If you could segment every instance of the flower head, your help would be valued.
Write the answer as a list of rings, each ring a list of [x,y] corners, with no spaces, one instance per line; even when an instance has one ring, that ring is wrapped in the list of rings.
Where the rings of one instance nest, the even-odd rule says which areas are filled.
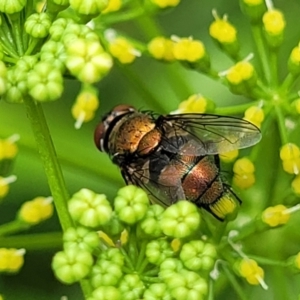
[[[176,238],[180,238],[188,236],[196,230],[200,224],[200,216],[195,205],[187,201],[178,201],[178,202],[167,208],[163,214],[160,223],[163,233],[169,236],[175,237]]]
[[[283,167],[283,168],[287,173],[292,174],[299,174],[300,166],[300,151],[299,147],[295,144],[291,143],[287,143],[281,147],[280,153],[280,157],[282,161]]]
[[[25,202],[21,207],[18,214],[19,214],[19,218],[23,221],[29,224],[34,225],[39,223],[51,217],[53,213],[54,208],[53,207],[53,201],[52,197],[38,197],[30,201]]]
[[[246,279],[248,283],[252,285],[256,285],[260,284],[264,289],[268,288],[264,281],[264,270],[260,267],[258,265],[255,261],[251,259],[245,258],[240,261],[238,270],[239,268],[240,275]]]
[[[11,249],[4,248],[0,248],[0,272],[4,272],[13,273],[18,272],[22,266],[23,266],[24,262],[25,249],[19,249],[9,248]]]
[[[174,60],[173,47],[174,42],[171,40],[160,36],[152,39],[148,44],[148,50],[151,55],[155,58],[161,60],[169,61],[173,61]]]
[[[286,224],[290,218],[290,214],[287,208],[283,205],[275,205],[277,206],[269,207],[263,211],[262,215],[262,219],[265,224],[266,222],[269,226],[274,227],[281,225]]]

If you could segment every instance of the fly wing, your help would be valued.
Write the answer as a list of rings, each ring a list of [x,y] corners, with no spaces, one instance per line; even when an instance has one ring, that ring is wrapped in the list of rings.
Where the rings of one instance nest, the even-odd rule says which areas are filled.
[[[255,125],[245,120],[233,117],[205,114],[180,114],[176,115],[172,115],[162,116],[157,119],[157,126],[161,128],[163,132],[162,147],[167,151],[175,153],[190,155],[213,155],[228,152],[237,149],[247,148],[259,142],[261,138],[261,132]]]
[[[152,203],[157,203],[164,206],[169,206],[179,200],[185,199],[185,195],[181,185],[181,181],[177,171],[173,166],[167,166],[163,172],[158,172],[151,170],[151,174],[150,176],[149,164],[149,160],[142,159],[134,162],[123,167],[122,172],[123,177],[127,184],[132,184],[140,187],[148,193],[150,199]]]

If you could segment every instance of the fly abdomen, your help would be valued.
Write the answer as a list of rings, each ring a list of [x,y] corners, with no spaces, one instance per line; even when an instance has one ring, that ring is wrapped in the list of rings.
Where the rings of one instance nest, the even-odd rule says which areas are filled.
[[[200,156],[198,157],[194,157],[194,161],[187,170],[186,174],[182,178],[182,184],[187,200],[194,202],[200,206],[212,203],[218,199],[222,194],[223,189],[221,180],[219,176],[219,170],[213,160],[211,156]]]

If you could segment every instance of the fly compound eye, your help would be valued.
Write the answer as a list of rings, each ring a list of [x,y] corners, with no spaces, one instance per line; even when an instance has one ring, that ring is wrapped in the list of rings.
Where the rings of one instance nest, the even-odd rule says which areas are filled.
[[[100,151],[105,152],[104,145],[104,139],[106,134],[107,128],[107,126],[103,123],[105,122],[102,122],[98,124],[94,132],[94,141],[96,146]]]

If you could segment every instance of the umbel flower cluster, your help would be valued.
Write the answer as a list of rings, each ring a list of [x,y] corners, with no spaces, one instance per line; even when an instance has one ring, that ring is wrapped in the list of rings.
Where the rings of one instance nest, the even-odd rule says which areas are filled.
[[[286,20],[285,14],[269,0],[239,0],[240,10],[248,22],[254,45],[244,56],[243,39],[227,15],[221,16],[213,9],[211,24],[207,24],[207,31],[218,49],[227,56],[229,63],[226,69],[217,67],[205,43],[190,36],[164,35],[156,25],[155,17],[181,7],[186,0],[47,0],[0,0],[0,96],[2,101],[11,104],[24,105],[48,181],[51,197],[37,195],[34,199],[22,202],[14,220],[0,225],[0,273],[8,274],[21,272],[28,249],[40,249],[50,241],[58,241],[61,250],[53,256],[52,269],[58,280],[68,285],[79,283],[85,299],[92,300],[111,299],[249,299],[249,295],[257,293],[261,299],[277,294],[283,299],[296,299],[300,294],[297,278],[300,268],[299,218],[300,198],[300,93],[297,84],[300,72],[300,37],[293,35],[293,45],[283,60],[280,51],[289,38],[285,36],[286,25],[294,20]],[[236,218],[221,222],[188,201],[181,201],[166,208],[150,203],[145,191],[132,185],[119,189],[114,199],[80,186],[78,192],[70,196],[43,112],[43,104],[61,99],[67,79],[81,83],[81,89],[70,111],[75,120],[75,129],[94,119],[99,104],[97,84],[116,67],[126,71],[130,65],[144,57],[167,66],[173,65],[199,73],[224,86],[233,94],[245,99],[241,104],[222,106],[201,94],[191,94],[169,113],[208,113],[220,115],[236,115],[255,124],[262,132],[262,141],[250,149],[220,154],[221,161],[227,172],[227,180],[242,199],[243,206],[235,211]],[[0,139],[0,199],[4,199],[17,178],[11,171],[18,151],[19,135],[13,134]],[[55,207],[63,233],[62,241],[60,233],[46,233],[39,239],[34,235],[14,236],[25,230],[29,230],[52,216]],[[125,21],[134,22],[152,33],[146,42],[137,39],[122,31],[118,25]],[[139,78],[131,73],[134,88],[142,92],[146,103],[161,107]],[[108,170],[100,170],[101,176],[111,178]],[[4,290],[3,297],[11,298]]]

